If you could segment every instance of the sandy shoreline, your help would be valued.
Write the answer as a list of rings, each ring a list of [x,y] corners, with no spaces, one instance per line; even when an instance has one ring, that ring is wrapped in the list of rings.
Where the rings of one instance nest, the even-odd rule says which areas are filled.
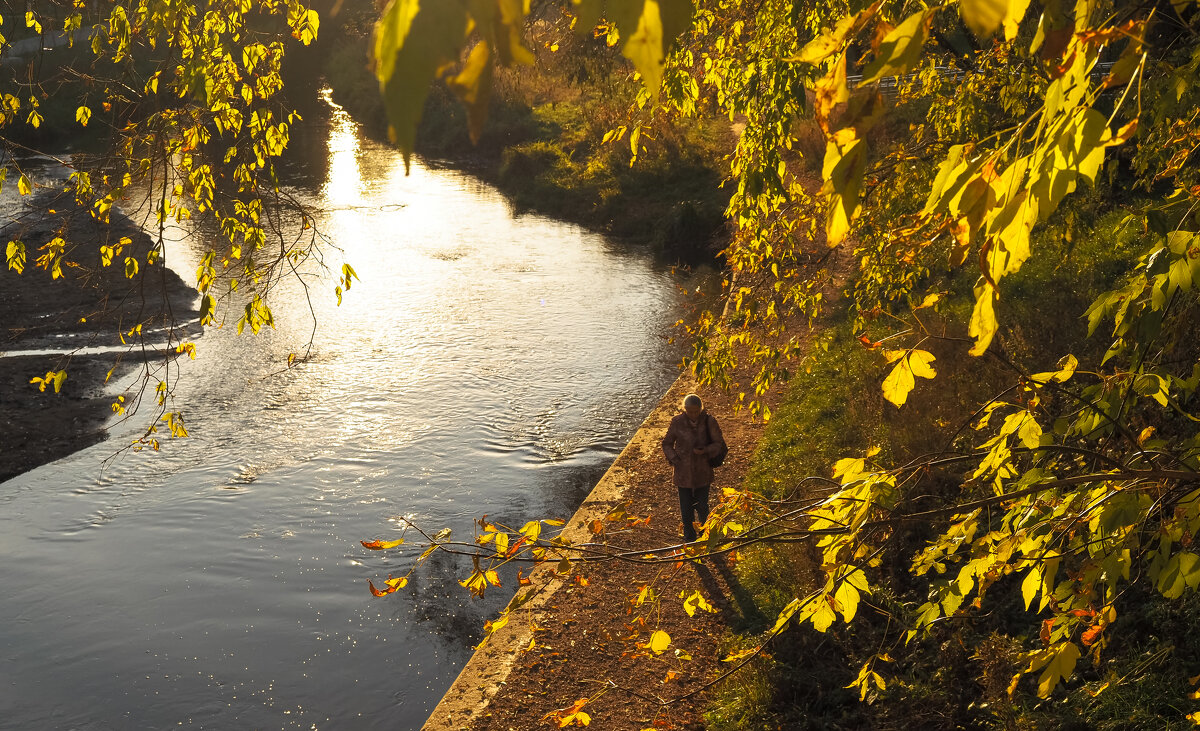
[[[19,274],[6,264],[0,272],[0,438],[5,447],[0,453],[0,482],[103,440],[113,398],[105,389],[109,372],[112,384],[144,363],[141,346],[96,353],[122,344],[120,334],[142,324],[144,333],[165,327],[195,330],[197,292],[163,264],[148,265],[145,260],[153,241],[135,222],[114,210],[109,224],[101,224],[71,202],[45,192],[30,199],[30,214],[4,228],[0,235],[5,246],[11,241],[23,241],[27,253],[24,272]],[[45,245],[57,236],[67,241],[59,279],[36,263]],[[57,394],[52,386],[43,392],[30,379],[61,370],[68,372]],[[101,265],[101,245],[116,246],[125,236],[130,240],[108,266]],[[125,257],[138,260],[138,274],[126,278]],[[152,334],[145,336],[147,343],[157,342]],[[151,358],[160,351],[147,350]]]

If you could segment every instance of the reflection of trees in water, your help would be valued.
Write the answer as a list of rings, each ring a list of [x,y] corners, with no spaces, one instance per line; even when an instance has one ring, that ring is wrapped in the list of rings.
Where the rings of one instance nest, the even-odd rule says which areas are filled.
[[[457,583],[471,575],[472,565],[469,558],[436,551],[411,575],[407,588],[382,601],[398,601],[406,605],[396,610],[396,620],[416,622],[432,628],[432,634],[442,639],[449,651],[471,651],[483,638],[483,625],[505,607],[517,588],[517,571],[529,572],[528,564],[510,564],[498,569],[502,584],[501,588],[489,587],[483,599],[473,598]],[[528,521],[540,517],[553,516],[568,519],[587,496],[608,468],[609,460],[605,458],[600,461],[578,466],[556,466],[541,471],[532,479],[529,499],[500,512],[488,515],[488,521],[518,529]],[[472,533],[455,531],[454,540],[471,540]]]
[[[512,579],[505,581],[502,589],[492,588],[483,599],[472,599],[457,582],[470,574],[471,564],[469,558],[436,552],[412,574],[406,592],[397,592],[407,607],[398,611],[396,617],[401,622],[413,622],[432,627],[432,634],[442,639],[451,651],[460,650],[469,651],[482,640],[484,623],[499,612],[512,596]]]

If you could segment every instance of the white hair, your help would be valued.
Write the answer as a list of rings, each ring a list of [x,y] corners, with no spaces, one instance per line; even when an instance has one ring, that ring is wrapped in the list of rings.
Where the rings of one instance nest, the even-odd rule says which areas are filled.
[[[682,408],[686,410],[689,405],[693,405],[703,409],[703,403],[700,397],[694,393],[690,393],[684,397],[682,401]]]

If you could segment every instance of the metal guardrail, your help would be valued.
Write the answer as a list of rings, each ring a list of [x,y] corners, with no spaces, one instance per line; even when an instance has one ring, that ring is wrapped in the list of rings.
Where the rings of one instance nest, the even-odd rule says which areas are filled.
[[[919,74],[913,73],[902,76],[885,77],[876,82],[880,91],[885,94],[895,94],[901,81],[909,82],[918,78]],[[939,77],[953,81],[961,80],[967,74],[961,68],[952,66],[935,66],[935,70]],[[1089,75],[1094,78],[1107,76],[1115,62],[1097,62]],[[847,75],[847,88],[853,89],[861,85],[863,77],[861,74]]]

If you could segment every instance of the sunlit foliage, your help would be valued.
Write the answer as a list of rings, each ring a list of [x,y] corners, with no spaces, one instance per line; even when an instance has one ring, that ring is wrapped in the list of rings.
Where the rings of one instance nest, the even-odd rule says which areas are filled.
[[[749,541],[806,541],[818,548],[823,583],[788,604],[767,638],[798,622],[826,632],[835,622],[853,622],[862,598],[871,594],[898,526],[915,521],[937,526],[938,535],[909,562],[909,572],[928,581],[929,598],[905,620],[910,638],[944,618],[983,608],[990,588],[1012,575],[1041,632],[1013,683],[1032,673],[1038,695],[1049,696],[1084,656],[1099,660],[1129,582],[1145,582],[1169,600],[1200,587],[1200,559],[1191,546],[1200,522],[1200,451],[1195,286],[1200,264],[1194,151],[1200,146],[1198,9],[1191,0],[1155,5],[1095,0],[805,3],[702,0],[686,12],[676,3],[573,1],[583,33],[600,21],[646,82],[645,102],[665,114],[724,115],[742,134],[729,162],[730,218],[737,231],[727,251],[731,305],[724,318],[706,313],[693,326],[694,350],[687,363],[703,381],[732,387],[735,364],[757,369],[741,400],[769,417],[760,396],[797,366],[809,321],[823,306],[818,287],[833,262],[851,260],[848,290],[863,346],[879,353],[883,395],[898,408],[906,404],[918,378],[939,382],[931,343],[951,344],[1010,369],[1012,386],[983,403],[941,451],[899,466],[878,462],[877,451],[840,460],[814,493],[782,504],[732,490],[702,539],[704,551],[727,551]],[[1082,189],[1115,182],[1144,189],[1151,204],[1131,208],[1125,224],[1139,231],[1145,255],[1085,312],[1046,314],[1086,317],[1090,333],[1111,343],[1103,355],[1034,353],[1043,368],[1027,372],[1005,353],[1001,303],[1007,279],[1038,255],[1032,233],[1071,216],[1062,209]],[[441,76],[472,106],[486,91],[486,72],[473,70],[485,53],[503,63],[519,60],[516,3],[465,3],[422,67],[395,18],[419,19],[428,10],[409,0],[394,0],[376,32],[381,87],[395,108],[409,88]],[[969,306],[954,328],[930,329],[923,311],[954,319],[955,295],[948,279],[935,271],[977,271]],[[915,508],[913,491],[934,471],[959,480],[955,493]],[[395,138],[409,150],[414,112],[392,116]],[[885,682],[869,662],[858,676],[862,695]],[[478,564],[472,591],[485,586],[488,566]],[[524,543],[529,550],[549,549],[535,538]],[[452,64],[471,47],[463,71]]]

